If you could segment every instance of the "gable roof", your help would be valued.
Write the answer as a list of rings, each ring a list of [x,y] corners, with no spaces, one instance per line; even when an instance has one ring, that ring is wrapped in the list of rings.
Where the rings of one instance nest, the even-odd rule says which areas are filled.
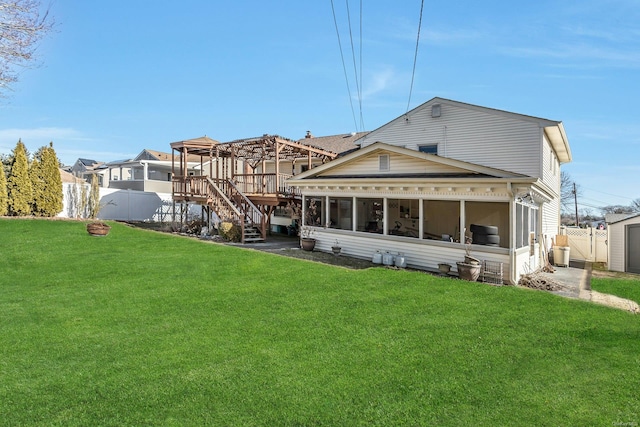
[[[78,162],[85,166],[92,166],[98,163],[100,163],[96,161],[91,159],[79,158],[78,158],[77,162]]]
[[[567,137],[562,122],[558,121],[496,109],[462,102],[438,97],[435,97],[430,100],[418,106],[406,113],[398,117],[370,132],[372,134],[394,122],[402,121],[416,113],[437,104],[448,104],[462,108],[480,111],[490,114],[497,114],[510,117],[514,119],[537,123],[543,129],[557,156],[560,163],[566,163],[571,161],[572,157]],[[359,140],[355,143],[360,145],[364,142]]]
[[[417,177],[424,178],[461,178],[482,177],[505,178],[527,178],[523,175],[449,158],[421,152],[379,142],[370,145],[332,161],[309,170],[288,180],[291,185],[309,179],[322,179],[324,174],[357,162],[372,154],[379,153],[393,153],[410,158],[417,159],[436,166],[433,173],[426,172],[418,174],[414,173],[376,174],[365,174],[361,173],[332,175],[325,177],[334,179],[357,178],[413,178]],[[439,166],[446,166],[447,172],[442,172],[443,168]]]
[[[370,132],[361,132],[317,137],[313,136],[308,132],[306,137],[297,141],[300,143],[309,145],[338,154],[339,156],[343,156],[359,148],[359,146],[355,142]]]
[[[625,216],[621,218],[619,217],[614,217],[614,219],[611,219],[611,217],[608,218],[612,220],[607,220],[605,221],[609,224],[615,224],[640,217],[640,213],[635,213],[637,214],[616,214],[619,215],[623,215]],[[617,215],[615,214],[606,214],[609,215]]]
[[[138,161],[139,160],[150,160],[167,161],[171,161],[171,154],[159,151],[147,149],[145,149],[132,160]]]

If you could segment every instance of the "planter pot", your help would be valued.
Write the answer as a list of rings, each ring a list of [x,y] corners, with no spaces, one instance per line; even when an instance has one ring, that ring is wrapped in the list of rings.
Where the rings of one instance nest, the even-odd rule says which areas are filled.
[[[438,268],[441,273],[446,275],[449,274],[449,273],[451,269],[451,265],[446,263],[439,263],[438,266]]]
[[[104,223],[100,222],[91,222],[93,223],[88,223],[86,227],[89,234],[93,236],[104,236],[108,235],[109,232],[111,227],[108,225]]]
[[[332,251],[337,257],[341,252],[341,247],[337,246],[332,246]]]
[[[470,264],[462,262],[457,262],[458,276],[459,274],[460,279],[471,281],[476,281],[479,277],[481,269],[481,264]]]
[[[316,243],[316,240],[312,238],[301,238],[300,242],[301,246],[302,249],[306,251],[313,251],[314,248]]]
[[[467,255],[466,254],[464,263],[474,265],[478,265],[480,264],[480,260],[476,258]]]

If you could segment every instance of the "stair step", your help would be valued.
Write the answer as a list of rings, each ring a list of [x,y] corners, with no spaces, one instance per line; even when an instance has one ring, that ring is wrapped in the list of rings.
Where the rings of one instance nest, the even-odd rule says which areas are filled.
[[[263,242],[266,240],[260,237],[245,237],[244,242],[246,243]]]

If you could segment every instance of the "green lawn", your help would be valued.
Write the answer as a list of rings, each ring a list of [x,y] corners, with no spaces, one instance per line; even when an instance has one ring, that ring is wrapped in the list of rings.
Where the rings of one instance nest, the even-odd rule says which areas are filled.
[[[630,278],[628,274],[626,278],[606,277],[592,277],[591,284],[592,289],[602,293],[605,293],[614,295],[640,303],[640,277],[636,278]]]
[[[592,304],[525,289],[488,286],[414,272],[385,269],[350,270],[116,225],[106,238],[89,237],[81,222],[0,219],[0,425],[122,426],[159,425],[326,425],[577,426],[640,423],[640,316]]]

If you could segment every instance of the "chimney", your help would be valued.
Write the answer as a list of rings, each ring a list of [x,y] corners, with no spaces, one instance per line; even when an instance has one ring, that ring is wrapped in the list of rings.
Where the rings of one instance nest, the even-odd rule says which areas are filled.
[[[310,131],[309,130],[306,132],[305,139],[308,139],[313,138],[313,137]]]

